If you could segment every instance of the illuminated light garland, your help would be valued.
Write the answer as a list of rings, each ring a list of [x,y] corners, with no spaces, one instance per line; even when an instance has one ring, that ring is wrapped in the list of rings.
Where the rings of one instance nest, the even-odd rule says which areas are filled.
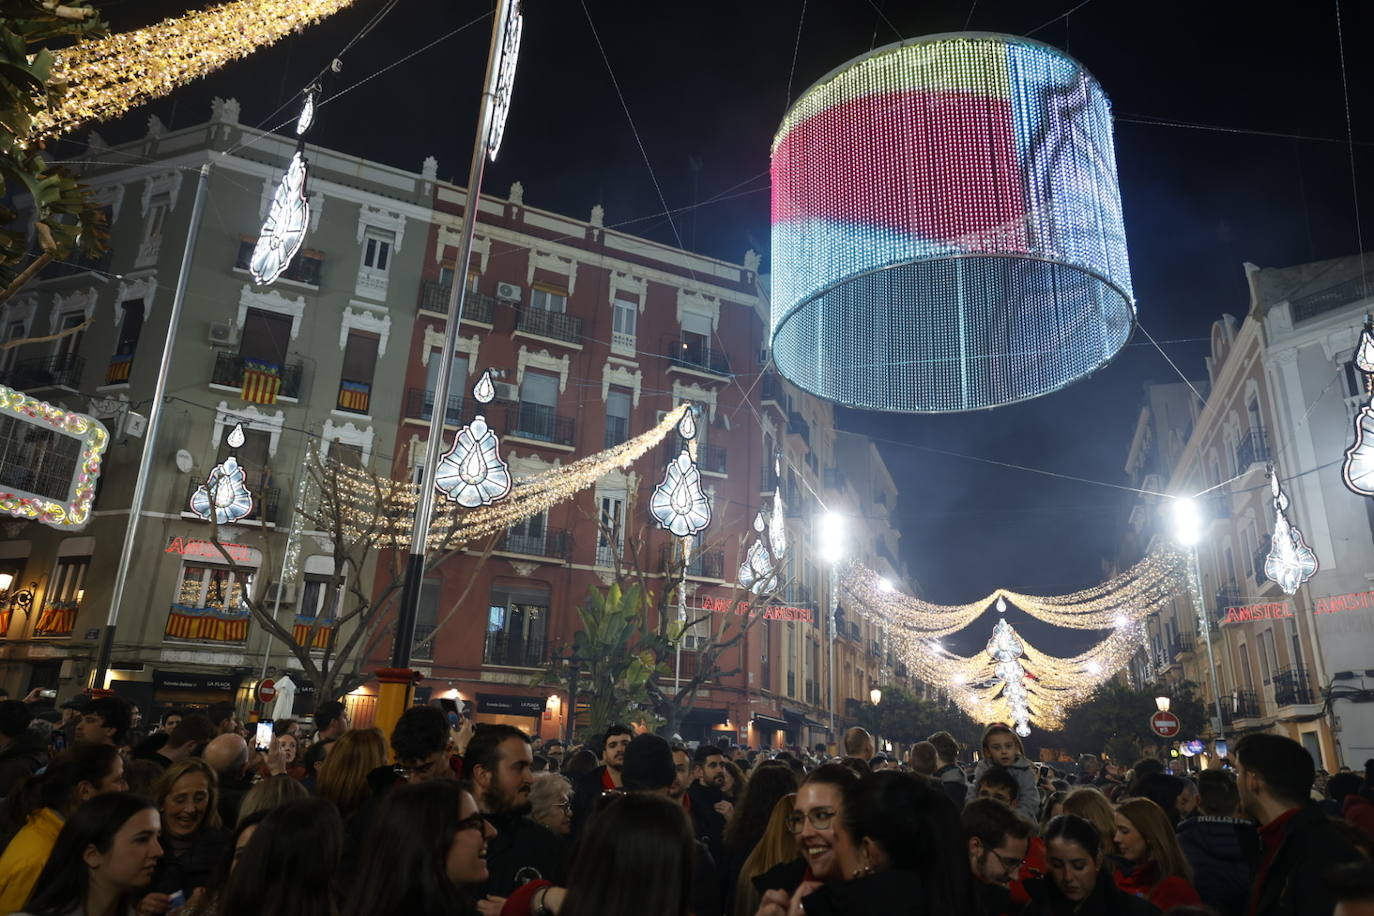
[[[35,114],[29,139],[50,139],[69,132],[86,123],[112,119],[224,66],[350,6],[355,0],[237,0],[138,29],[82,42],[55,53],[53,79],[67,82],[66,92],[55,106]]]
[[[1270,550],[1266,556],[1264,567],[1266,578],[1277,583],[1285,594],[1294,595],[1299,586],[1312,578],[1318,570],[1320,565],[1314,551],[1308,546],[1300,529],[1290,523],[1287,517],[1289,502],[1288,496],[1281,488],[1276,469],[1271,464],[1269,474],[1275,521]]]
[[[1015,36],[969,33],[914,39],[876,49],[837,68],[801,95],[785,115],[772,143],[772,356],[783,375],[820,398],[867,409],[908,412],[961,411],[1017,402],[1055,391],[1100,368],[1121,351],[1135,318],[1109,102],[1100,85],[1078,62],[1050,46]]]
[[[103,454],[109,443],[109,434],[103,425],[93,417],[69,411],[5,386],[0,386],[0,417],[9,416],[26,426],[42,425],[57,433],[78,439],[81,445],[66,499],[60,500],[14,487],[0,488],[0,511],[16,518],[36,521],[54,528],[70,530],[83,528],[89,520],[97,482],[101,474]]]
[[[668,412],[652,429],[619,445],[516,482],[508,500],[468,512],[436,512],[426,543],[432,549],[457,546],[500,531],[568,500],[614,470],[624,470],[663,441],[673,431],[690,404]],[[408,551],[416,492],[414,483],[371,476],[364,469],[338,467],[338,492],[346,536],[353,539],[375,530],[383,532],[382,547]]]
[[[434,486],[451,501],[470,509],[489,505],[508,496],[512,490],[513,482],[508,465],[501,456],[499,437],[487,427],[484,415],[478,414],[471,423],[460,430],[448,452],[440,458]],[[473,390],[474,397],[480,405],[490,403],[496,393],[489,372],[485,370]]]

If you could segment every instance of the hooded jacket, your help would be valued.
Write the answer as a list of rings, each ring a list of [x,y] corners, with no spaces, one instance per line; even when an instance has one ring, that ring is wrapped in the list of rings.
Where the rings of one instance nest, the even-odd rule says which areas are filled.
[[[1244,912],[1260,851],[1260,842],[1254,822],[1239,818],[1206,816],[1200,815],[1180,822],[1177,828],[1177,838],[1185,856],[1193,869],[1195,889],[1203,901],[1224,916],[1239,916]]]
[[[1033,821],[1038,821],[1041,802],[1034,765],[1023,755],[1018,754],[1017,758],[1006,769],[1018,782],[1018,794],[1013,807],[1021,815]],[[977,782],[994,765],[985,759],[978,763],[965,795],[965,803],[977,799]]]

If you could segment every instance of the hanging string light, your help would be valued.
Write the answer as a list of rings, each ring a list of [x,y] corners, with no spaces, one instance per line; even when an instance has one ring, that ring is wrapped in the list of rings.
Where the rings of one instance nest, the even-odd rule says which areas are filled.
[[[1287,494],[1282,490],[1275,467],[1270,465],[1269,476],[1275,519],[1275,524],[1270,549],[1263,564],[1266,578],[1277,583],[1285,594],[1294,595],[1301,584],[1309,580],[1319,570],[1319,562],[1314,552],[1307,544],[1300,530],[1289,522],[1287,515],[1289,500]]]
[[[514,484],[508,466],[501,456],[499,438],[487,426],[484,416],[478,414],[469,426],[463,427],[455,438],[451,449],[440,458],[435,481],[436,489],[461,506],[470,509],[489,505],[508,496]],[[496,393],[489,372],[485,370],[473,389],[474,398],[481,404],[490,403]]]

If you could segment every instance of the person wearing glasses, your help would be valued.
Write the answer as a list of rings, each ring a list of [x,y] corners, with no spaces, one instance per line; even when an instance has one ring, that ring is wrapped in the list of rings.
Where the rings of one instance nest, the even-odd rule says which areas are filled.
[[[395,786],[383,798],[361,855],[362,871],[343,911],[344,916],[413,916],[424,913],[441,913],[447,916],[473,916],[477,913],[472,890],[488,881],[487,846],[497,833],[480,810],[472,793],[456,780],[442,779]]]
[[[844,879],[841,858],[850,856],[851,840],[841,821],[846,790],[858,784],[859,778],[852,769],[840,764],[824,764],[808,774],[798,789],[791,814],[787,817],[787,827],[794,838],[800,855],[797,859],[777,865],[754,878],[753,883],[766,902],[770,893],[782,893],[789,902],[802,884]]]
[[[1030,844],[1031,824],[1000,802],[990,799],[980,799],[968,804],[960,815],[968,847],[969,867],[975,879],[975,891],[983,916],[996,916],[1013,911],[1012,883],[1018,880]]]
[[[531,807],[531,818],[557,835],[565,837],[571,833],[571,818],[572,806],[571,802],[572,784],[567,778],[555,772],[536,773],[528,796]]]

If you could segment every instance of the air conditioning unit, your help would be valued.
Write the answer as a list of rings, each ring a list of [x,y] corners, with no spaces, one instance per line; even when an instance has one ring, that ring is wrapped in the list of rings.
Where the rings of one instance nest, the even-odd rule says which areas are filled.
[[[280,582],[271,582],[268,586],[264,598],[264,602],[270,606],[276,603],[278,590],[281,592],[280,603],[287,605],[294,604],[295,600],[295,588],[294,584],[283,587]]]
[[[521,302],[523,297],[523,288],[514,284],[501,282],[497,284],[496,291],[496,299],[515,302]]]
[[[498,401],[515,402],[519,400],[519,395],[518,386],[512,383],[500,382],[494,382],[495,398]]]
[[[226,321],[212,321],[209,325],[208,339],[212,344],[228,346],[237,343],[238,337],[238,329],[233,323]]]

